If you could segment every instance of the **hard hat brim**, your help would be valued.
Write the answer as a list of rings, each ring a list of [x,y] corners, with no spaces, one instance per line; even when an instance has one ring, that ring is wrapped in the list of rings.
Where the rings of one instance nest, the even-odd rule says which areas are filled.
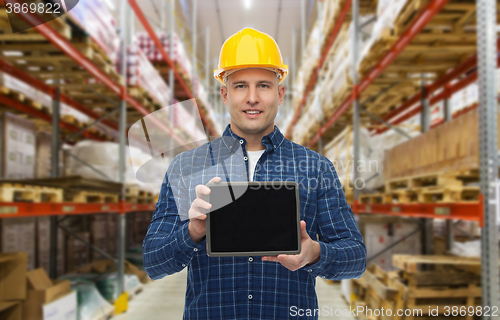
[[[270,64],[246,64],[248,65],[229,66],[214,70],[214,76],[221,84],[225,86],[225,84],[223,80],[223,73],[226,71],[234,69],[256,68],[264,68],[262,69],[271,68],[278,69],[281,73],[282,77],[280,80],[279,84],[281,84],[286,78],[288,74],[288,65],[278,66]]]

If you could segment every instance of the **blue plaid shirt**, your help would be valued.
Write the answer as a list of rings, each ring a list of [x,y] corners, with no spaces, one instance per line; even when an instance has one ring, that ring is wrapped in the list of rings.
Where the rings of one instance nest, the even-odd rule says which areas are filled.
[[[181,219],[181,212],[187,212],[192,201],[196,198],[195,187],[199,184],[205,184],[215,176],[223,176],[218,166],[214,172],[207,169],[214,159],[233,147],[224,138],[231,138],[240,143],[247,174],[243,175],[237,172],[230,162],[227,167],[232,181],[248,181],[248,165],[245,139],[235,135],[228,125],[221,138],[176,156],[170,165],[164,180],[154,214],[143,243],[144,269],[152,279],[159,279],[188,268],[187,285],[185,302],[184,319],[283,319],[296,318],[294,310],[303,309],[319,309],[315,289],[315,278],[319,276],[326,279],[338,280],[361,277],[366,267],[366,248],[350,207],[347,202],[334,166],[328,159],[311,150],[287,140],[276,126],[272,133],[262,138],[262,144],[266,148],[255,168],[254,181],[293,180],[299,184],[300,206],[300,218],[306,222],[306,231],[313,240],[318,239],[321,249],[320,261],[293,272],[275,262],[263,262],[260,257],[207,257],[205,240],[195,244],[188,235],[188,219]],[[173,188],[171,182],[181,181],[182,188]],[[317,319],[320,308],[314,316],[300,318]]]

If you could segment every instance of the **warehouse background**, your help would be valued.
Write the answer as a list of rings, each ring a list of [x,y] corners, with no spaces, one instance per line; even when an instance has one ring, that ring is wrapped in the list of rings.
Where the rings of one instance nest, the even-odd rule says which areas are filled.
[[[142,269],[141,245],[157,199],[162,176],[174,155],[220,135],[230,119],[220,96],[220,85],[212,77],[223,40],[245,27],[253,27],[276,38],[290,73],[284,84],[287,91],[275,122],[287,138],[317,151],[333,162],[367,246],[369,267],[361,279],[338,282],[317,280],[319,304],[337,309],[360,306],[374,310],[421,309],[425,318],[433,307],[444,318],[448,307],[456,307],[453,316],[470,319],[479,317],[480,306],[499,306],[498,249],[499,194],[498,173],[498,4],[491,0],[322,0],[202,0],[82,0],[68,13],[59,17],[28,12],[29,4],[43,5],[41,1],[0,1],[0,319],[53,319],[57,312],[72,315],[70,319],[130,319],[181,318],[186,272],[152,282]],[[162,121],[155,129],[168,140],[163,150],[165,162],[151,162],[148,146],[128,142],[128,134],[141,119],[151,114]],[[50,22],[13,34],[11,24],[26,23],[33,25]],[[147,163],[157,175],[135,176],[138,168]],[[399,318],[361,312],[359,319]],[[6,13],[17,3],[23,14]],[[44,1],[53,5],[60,1]]]

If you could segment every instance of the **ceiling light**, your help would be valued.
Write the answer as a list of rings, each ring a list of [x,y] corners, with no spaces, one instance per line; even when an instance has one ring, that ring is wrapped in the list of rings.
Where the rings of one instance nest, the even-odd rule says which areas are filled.
[[[244,0],[244,3],[245,9],[250,9],[252,2],[252,0]]]

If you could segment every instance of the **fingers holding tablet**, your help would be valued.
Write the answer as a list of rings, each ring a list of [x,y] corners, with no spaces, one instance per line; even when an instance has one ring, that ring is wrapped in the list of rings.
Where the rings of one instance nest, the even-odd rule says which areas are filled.
[[[206,210],[208,210],[213,206],[206,201],[206,196],[210,194],[211,191],[210,188],[205,185],[197,185],[195,189],[196,193],[196,199],[192,203],[190,208],[188,212],[190,220],[188,227],[190,238],[195,242],[199,242],[205,237],[206,233]],[[219,183],[222,179],[219,177],[215,177],[208,182],[210,183]]]
[[[300,221],[301,237],[301,245],[302,249],[300,254],[292,255],[282,254],[275,256],[263,256],[261,260],[265,261],[278,262],[283,266],[291,271],[295,271],[307,265],[311,265],[319,261],[320,255],[320,246],[318,242],[312,240],[309,236],[306,231],[306,221]]]

